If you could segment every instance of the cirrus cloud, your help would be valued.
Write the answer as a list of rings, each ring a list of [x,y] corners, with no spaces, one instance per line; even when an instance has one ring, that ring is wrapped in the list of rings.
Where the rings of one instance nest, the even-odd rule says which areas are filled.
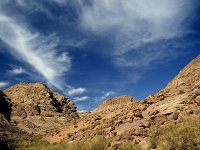
[[[25,24],[20,23],[13,18],[2,13],[0,15],[0,39],[9,46],[9,51],[11,54],[24,62],[28,63],[34,70],[44,77],[45,80],[53,86],[62,90],[64,85],[63,86],[62,76],[70,70],[71,64],[71,59],[68,53],[69,52],[65,52],[58,54],[56,48],[59,42],[59,40],[54,34],[46,36],[42,35],[39,33],[31,30],[31,29],[26,27]]]
[[[80,95],[88,91],[87,90],[87,89],[81,87],[79,88],[72,88],[68,90],[67,95],[72,96],[76,95]]]
[[[74,97],[73,100],[75,102],[79,102],[88,100],[90,98],[88,96],[85,96],[81,97]]]
[[[147,66],[153,62],[159,60],[163,55],[172,56],[173,50],[169,51],[167,47],[162,46],[163,49],[158,49],[157,44],[161,43],[165,45],[164,43],[169,43],[168,39],[169,40],[182,37],[187,34],[191,32],[189,28],[192,19],[191,14],[195,15],[194,14],[197,0],[186,1],[176,0],[150,0],[152,1],[144,0],[128,0],[124,1],[118,0],[94,0],[90,1],[90,5],[81,4],[82,9],[82,13],[80,18],[82,27],[93,33],[98,36],[98,35],[108,37],[112,43],[113,47],[110,51],[113,58],[114,62],[117,66],[124,67],[128,67]],[[147,45],[150,45],[152,49],[145,50]],[[138,55],[140,59],[139,58],[135,63],[135,59]],[[142,63],[147,61],[145,60],[149,60],[148,63]],[[169,52],[167,54],[166,50]],[[131,57],[134,55],[135,57]]]

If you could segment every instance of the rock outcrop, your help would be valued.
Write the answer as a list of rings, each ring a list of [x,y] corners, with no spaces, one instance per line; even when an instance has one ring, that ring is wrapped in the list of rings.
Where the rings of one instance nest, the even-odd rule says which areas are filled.
[[[155,94],[148,96],[145,100],[141,101],[137,101],[133,98],[128,96],[123,96],[106,100],[98,107],[91,112],[87,113],[81,113],[79,120],[73,124],[69,124],[62,128],[57,135],[45,137],[49,142],[57,142],[60,140],[66,139],[70,141],[77,140],[92,138],[98,135],[101,135],[108,138],[113,136],[113,141],[110,146],[117,147],[120,143],[129,142],[144,145],[148,145],[146,141],[149,135],[149,131],[151,126],[164,126],[170,123],[176,123],[180,121],[184,118],[191,117],[196,117],[200,116],[200,103],[199,105],[200,97],[200,56],[198,56],[181,71],[166,87],[159,92]],[[72,135],[70,137],[67,135]]]
[[[28,132],[33,133],[31,132],[38,133],[47,132],[47,127],[50,131],[53,128],[60,126],[65,123],[78,118],[78,115],[76,111],[76,107],[73,103],[73,102],[63,96],[52,90],[42,83],[20,83],[22,84],[17,84],[3,91],[4,95],[10,100],[9,104],[12,106],[10,107],[12,111],[7,111],[5,112],[10,112],[9,117],[11,123],[16,125],[20,128]]]
[[[113,141],[109,145],[117,148],[120,143],[130,142],[133,144],[139,144],[148,148],[147,140],[151,126],[156,126],[163,127],[171,123],[177,123],[186,118],[194,118],[200,116],[200,55],[192,61],[163,89],[157,93],[149,96],[144,100],[138,101],[129,96],[122,96],[106,100],[98,107],[91,112],[81,113],[77,114],[75,105],[68,99],[51,90],[41,83],[24,83],[13,86],[0,93],[0,119],[6,124],[14,124],[18,127],[30,133],[34,133],[42,135],[44,139],[50,142],[58,142],[64,140],[71,141],[69,142],[85,139],[89,139],[99,135],[108,138],[112,137]]]
[[[200,101],[199,103],[200,95],[200,56],[199,56],[193,60],[183,69],[180,72],[166,87],[158,93],[152,95],[148,97],[144,100],[149,106],[147,110],[143,113],[147,118],[149,117],[166,115],[170,118],[178,118],[185,115],[190,114],[190,113],[199,115],[200,111],[199,112]]]
[[[104,111],[103,112],[115,109],[116,108],[122,107],[121,108],[128,106],[126,105],[131,105],[135,102],[137,102],[137,100],[136,100],[132,97],[125,95],[123,96],[121,96],[114,98],[109,99],[104,101],[100,106],[93,110],[93,112],[100,112]]]

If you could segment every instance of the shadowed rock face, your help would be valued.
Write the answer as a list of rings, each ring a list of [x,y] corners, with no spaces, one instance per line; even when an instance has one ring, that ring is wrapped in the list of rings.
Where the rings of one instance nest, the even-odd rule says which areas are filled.
[[[11,110],[12,112],[11,105],[11,104],[9,100],[6,96],[1,90],[0,93],[0,114],[4,115],[4,117],[8,120],[10,120]]]
[[[22,133],[21,130],[20,130],[14,126],[9,123],[11,122],[9,122],[11,118],[12,107],[11,102],[5,94],[1,91],[0,92],[0,138],[2,134],[5,135],[9,134]],[[8,146],[5,141],[1,141],[1,138],[0,140],[0,149],[3,148],[1,149],[6,149],[6,146]]]
[[[9,124],[10,117],[11,113],[11,105],[8,100],[8,99],[2,91],[0,91],[0,134],[1,136],[1,132],[6,132],[8,128]],[[0,142],[1,144],[1,140]]]
[[[5,150],[12,150],[12,149],[9,144],[5,141],[1,139],[0,140],[0,149]]]
[[[3,91],[7,96],[10,100],[12,105],[12,110],[10,115],[10,119],[12,123],[17,124],[17,126],[29,132],[37,131],[41,130],[40,126],[41,127],[45,130],[45,128],[58,126],[72,120],[78,119],[78,115],[76,111],[76,106],[67,98],[50,89],[45,85],[42,83],[20,83],[22,84],[17,84]],[[58,122],[57,124],[56,126],[56,122]]]

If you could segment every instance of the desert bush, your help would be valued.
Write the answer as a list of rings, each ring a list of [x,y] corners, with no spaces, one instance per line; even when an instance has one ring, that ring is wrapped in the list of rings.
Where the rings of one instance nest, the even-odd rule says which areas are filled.
[[[161,135],[159,128],[155,126],[151,126],[150,128],[149,137],[150,145],[151,143],[151,148],[155,149],[157,147],[158,143],[157,144],[159,137],[160,133]]]
[[[92,139],[87,139],[79,141],[74,142],[72,143],[62,142],[51,144],[37,137],[31,137],[22,136],[18,137],[10,137],[7,139],[6,139],[12,147],[13,149],[22,150],[112,150],[116,149],[108,146],[110,145],[109,143],[113,140],[111,139],[107,139],[101,136],[98,136]],[[140,150],[139,145],[135,146],[130,143],[129,145],[128,143],[126,144],[122,145],[117,149],[122,150]]]
[[[184,94],[185,92],[182,88],[179,92],[179,94]]]
[[[107,145],[108,147],[109,140],[106,139],[102,137],[98,137],[91,139],[79,141],[72,143],[63,142],[51,144],[37,137],[20,136],[16,136],[14,137],[2,137],[0,138],[4,140],[5,141],[15,149],[24,150],[107,150]]]
[[[73,135],[70,133],[68,133],[67,136],[68,139],[72,137]]]
[[[42,140],[38,137],[33,136],[29,135],[24,135],[16,136],[18,135],[14,135],[12,136],[5,136],[7,137],[2,136],[1,139],[4,139],[11,148],[12,149],[27,150],[25,149],[29,150],[29,149],[31,150],[40,149],[41,144],[44,147],[48,145],[48,142]]]
[[[195,119],[191,120],[185,120],[179,123],[173,124],[168,125],[162,128],[152,127],[150,130],[149,140],[152,148],[156,148],[160,150],[196,150],[200,149],[200,122],[198,119]]]
[[[143,103],[145,104],[149,101],[147,99],[144,99]]]
[[[141,147],[138,145],[134,145],[130,143],[131,144],[128,144],[124,145],[124,144],[119,147],[118,149],[121,150],[141,150]]]
[[[80,141],[76,142],[71,145],[70,146],[71,150],[105,150],[107,149],[108,141],[108,140],[102,137],[96,137],[96,138],[84,141]]]

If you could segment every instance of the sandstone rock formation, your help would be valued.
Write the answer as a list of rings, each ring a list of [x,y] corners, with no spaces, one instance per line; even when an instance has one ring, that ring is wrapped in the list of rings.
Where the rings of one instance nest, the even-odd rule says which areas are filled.
[[[110,146],[115,146],[128,141],[136,144],[147,145],[147,140],[149,131],[151,126],[164,126],[169,123],[181,121],[183,118],[200,116],[200,103],[199,105],[200,97],[200,56],[198,56],[181,71],[164,89],[157,93],[149,96],[143,101],[137,101],[133,98],[128,96],[123,96],[111,99],[106,100],[98,107],[94,111],[86,113],[81,113],[79,119],[73,124],[69,124],[62,128],[58,134],[53,136],[49,136],[45,138],[47,140],[51,142],[57,142],[65,139],[70,141],[92,138],[98,135],[101,135],[107,138],[112,137],[114,139]]]
[[[109,99],[104,101],[100,106],[93,110],[93,112],[99,112],[108,110],[108,111],[112,109],[114,109],[120,107],[122,108],[127,106],[128,105],[135,103],[133,102],[138,102],[133,98],[129,96],[125,95],[124,96],[120,96],[115,98]]]
[[[152,117],[153,114],[155,116],[164,115],[168,116],[171,119],[177,119],[183,115],[192,114],[200,115],[198,114],[200,113],[199,109],[200,103],[199,105],[200,85],[200,56],[199,56],[193,60],[183,69],[180,72],[166,87],[158,93],[150,96],[148,97],[144,100],[149,106],[146,112],[142,113],[147,117]]]
[[[41,83],[24,83],[13,86],[0,93],[0,119],[6,124],[14,124],[18,127],[30,133],[32,132],[43,136],[46,141],[53,142],[58,142],[64,140],[71,142],[79,140],[89,139],[99,135],[109,138],[112,137],[113,140],[109,146],[116,147],[122,143],[130,142],[133,144],[139,144],[148,149],[148,144],[147,139],[149,135],[150,128],[153,126],[158,126],[162,127],[170,123],[178,123],[183,119],[189,117],[200,117],[200,55],[192,61],[163,89],[157,93],[149,96],[144,100],[138,101],[129,96],[122,96],[106,100],[98,107],[91,112],[82,113],[76,114],[76,108],[72,102],[68,99],[51,90]]]
[[[78,116],[76,112],[76,106],[67,98],[50,89],[47,87],[42,83],[22,83],[13,86],[3,91],[4,95],[6,95],[10,102],[11,107],[10,107],[12,111],[7,111],[5,112],[10,112],[10,120],[12,124],[15,124],[20,128],[28,132],[35,132],[37,133],[46,132],[47,128],[50,130],[71,120],[74,120],[78,118]]]

